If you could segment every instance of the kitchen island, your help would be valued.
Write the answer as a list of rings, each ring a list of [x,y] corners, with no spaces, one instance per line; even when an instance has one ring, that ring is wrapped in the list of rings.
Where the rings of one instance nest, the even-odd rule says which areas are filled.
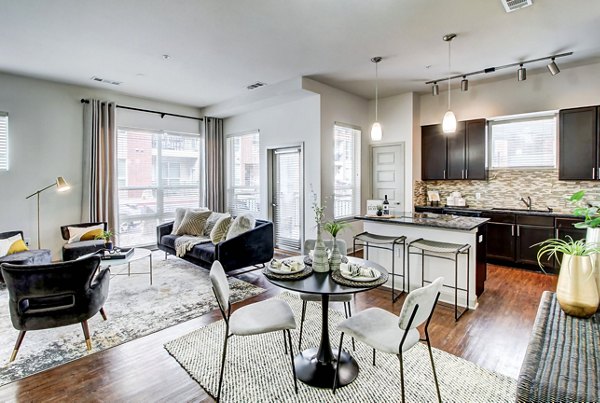
[[[469,258],[469,276],[467,280],[467,272],[465,264],[466,256],[459,256],[458,287],[466,289],[466,281],[469,280],[469,308],[474,310],[477,306],[477,297],[483,293],[486,276],[486,238],[486,226],[487,218],[458,216],[447,214],[423,213],[409,213],[396,213],[394,217],[386,218],[375,216],[355,216],[355,218],[363,221],[365,231],[372,234],[395,237],[405,236],[407,245],[414,240],[419,239],[458,244],[467,244],[471,247]],[[445,277],[445,285],[452,285],[454,280],[454,263],[448,260],[433,258],[425,258],[425,274],[426,280],[432,280],[439,276]],[[422,283],[421,256],[414,254],[410,254],[410,291],[420,287]],[[369,258],[390,270],[392,257],[390,251],[370,248],[369,253]],[[454,304],[454,290],[444,286],[439,300]],[[403,259],[407,259],[402,249],[396,249],[395,261],[396,273],[401,273]],[[466,293],[459,290],[458,299],[458,306],[466,306]]]

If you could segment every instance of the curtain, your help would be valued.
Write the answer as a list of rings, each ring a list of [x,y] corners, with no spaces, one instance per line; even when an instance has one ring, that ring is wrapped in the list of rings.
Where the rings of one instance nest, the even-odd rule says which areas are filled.
[[[82,222],[93,222],[106,221],[110,230],[117,233],[117,198],[118,200],[116,181],[116,104],[111,102],[90,99],[89,104],[84,104],[83,179]]]
[[[206,202],[208,208],[213,211],[220,212],[225,212],[224,175],[224,146],[223,123],[222,119],[205,117],[204,121],[205,127],[206,155]]]

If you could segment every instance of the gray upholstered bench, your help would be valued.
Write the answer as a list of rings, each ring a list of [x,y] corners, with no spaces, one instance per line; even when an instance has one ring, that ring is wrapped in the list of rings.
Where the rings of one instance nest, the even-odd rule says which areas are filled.
[[[567,316],[561,309],[554,293],[547,291],[543,293],[524,361],[518,379],[517,402],[596,402],[600,400],[600,315],[598,311],[592,318],[584,319]]]

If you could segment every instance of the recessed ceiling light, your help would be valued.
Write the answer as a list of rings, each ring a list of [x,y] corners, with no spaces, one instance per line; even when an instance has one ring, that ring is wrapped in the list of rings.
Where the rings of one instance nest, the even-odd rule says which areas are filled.
[[[98,76],[94,76],[90,78],[92,79],[91,80],[98,82],[100,82],[118,86],[118,85],[122,84],[122,82],[99,77]]]
[[[171,56],[167,54],[163,54],[162,57],[164,60],[167,60],[171,58]]]
[[[143,77],[146,75],[143,73],[136,73],[136,76],[139,77]]]
[[[249,90],[253,90],[255,89],[266,85],[266,83],[258,81],[254,83],[247,86],[246,88]]]
[[[427,69],[429,69],[433,66],[431,65],[426,65],[425,68]]]

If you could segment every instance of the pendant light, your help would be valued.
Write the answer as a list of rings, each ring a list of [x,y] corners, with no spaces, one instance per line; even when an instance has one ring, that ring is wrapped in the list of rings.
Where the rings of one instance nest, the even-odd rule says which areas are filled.
[[[451,42],[456,36],[456,34],[448,34],[443,37],[444,41],[448,42],[448,106],[448,110],[445,114],[443,118],[442,127],[444,133],[448,134],[456,132],[457,122],[456,118],[454,114],[451,109],[451,46]]]
[[[376,79],[375,86],[375,121],[372,126],[371,131],[371,141],[380,141],[382,138],[382,129],[381,125],[378,120],[378,64],[382,59],[382,57],[375,57],[370,60],[375,64]]]

